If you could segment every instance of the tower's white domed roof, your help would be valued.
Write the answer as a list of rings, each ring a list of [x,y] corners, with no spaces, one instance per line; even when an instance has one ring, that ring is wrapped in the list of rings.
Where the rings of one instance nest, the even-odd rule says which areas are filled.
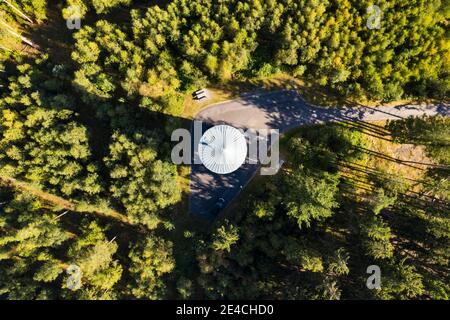
[[[209,129],[205,132],[200,140],[198,150],[200,159],[207,169],[215,173],[224,174],[230,173],[238,169],[245,161],[247,154],[247,145],[245,137],[238,129],[227,125],[218,125]]]

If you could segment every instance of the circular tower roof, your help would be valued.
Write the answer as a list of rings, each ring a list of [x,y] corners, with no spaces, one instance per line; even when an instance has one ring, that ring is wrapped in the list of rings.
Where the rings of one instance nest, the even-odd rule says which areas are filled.
[[[245,137],[238,129],[227,125],[217,125],[207,130],[203,135],[200,140],[198,148],[200,159],[207,169],[218,174],[225,174],[230,173],[238,169],[245,161],[247,154],[247,145]]]

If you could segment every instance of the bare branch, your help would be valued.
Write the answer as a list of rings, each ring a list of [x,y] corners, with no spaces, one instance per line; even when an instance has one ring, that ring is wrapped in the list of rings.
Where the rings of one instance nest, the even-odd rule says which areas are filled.
[[[4,2],[9,6],[21,16],[27,20],[32,24],[33,24],[33,23],[32,19],[27,16],[18,8],[8,1],[7,0],[3,0],[3,2]]]
[[[5,22],[1,20],[0,19],[0,24],[6,27],[5,30],[6,30],[10,33],[19,38],[25,43],[33,47],[35,47],[35,46],[31,41],[14,31],[14,29]]]

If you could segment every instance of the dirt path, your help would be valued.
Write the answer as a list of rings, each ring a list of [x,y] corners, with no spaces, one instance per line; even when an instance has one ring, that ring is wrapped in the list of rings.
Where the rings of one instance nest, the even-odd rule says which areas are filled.
[[[94,214],[100,216],[104,218],[111,218],[119,221],[126,224],[132,225],[128,218],[122,214],[116,211],[111,209],[107,211],[101,211],[97,209],[93,206],[89,208],[89,210],[84,209],[82,210],[80,209],[80,205],[73,202],[67,200],[61,197],[51,194],[40,189],[18,180],[10,177],[0,177],[0,182],[23,192],[27,192],[52,205],[70,211],[88,214]]]

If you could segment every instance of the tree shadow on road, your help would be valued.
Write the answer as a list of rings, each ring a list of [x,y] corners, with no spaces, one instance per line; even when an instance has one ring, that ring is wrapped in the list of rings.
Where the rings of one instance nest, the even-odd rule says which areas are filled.
[[[258,108],[266,114],[266,122],[260,124],[261,128],[251,128],[258,130],[266,127],[277,129],[282,133],[286,133],[300,126],[332,122],[361,131],[365,134],[391,142],[388,131],[384,128],[363,120],[369,115],[376,113],[389,118],[402,119],[398,114],[376,108],[362,106],[351,108],[347,107],[341,108],[327,108],[314,106],[306,102],[296,91],[290,90],[287,91],[278,91],[261,95],[257,94],[248,94],[241,97],[238,101],[241,105]],[[213,217],[218,213],[214,206],[215,202],[220,196],[228,201],[232,200],[256,173],[259,167],[258,165],[245,164],[235,172],[227,175],[222,175],[211,173],[202,165],[192,165],[191,180],[191,202],[190,211],[199,212],[206,217]],[[250,129],[242,125],[238,125],[221,120],[217,120],[207,117],[201,117],[207,128],[219,124],[228,124],[243,130]],[[386,157],[371,150],[361,150],[361,152],[381,157],[386,160],[398,162],[398,159]],[[416,106],[407,106],[408,109],[420,109]],[[406,106],[392,108],[397,111]],[[448,112],[444,109],[438,109],[438,112]],[[404,162],[405,165],[413,166],[414,165]]]

